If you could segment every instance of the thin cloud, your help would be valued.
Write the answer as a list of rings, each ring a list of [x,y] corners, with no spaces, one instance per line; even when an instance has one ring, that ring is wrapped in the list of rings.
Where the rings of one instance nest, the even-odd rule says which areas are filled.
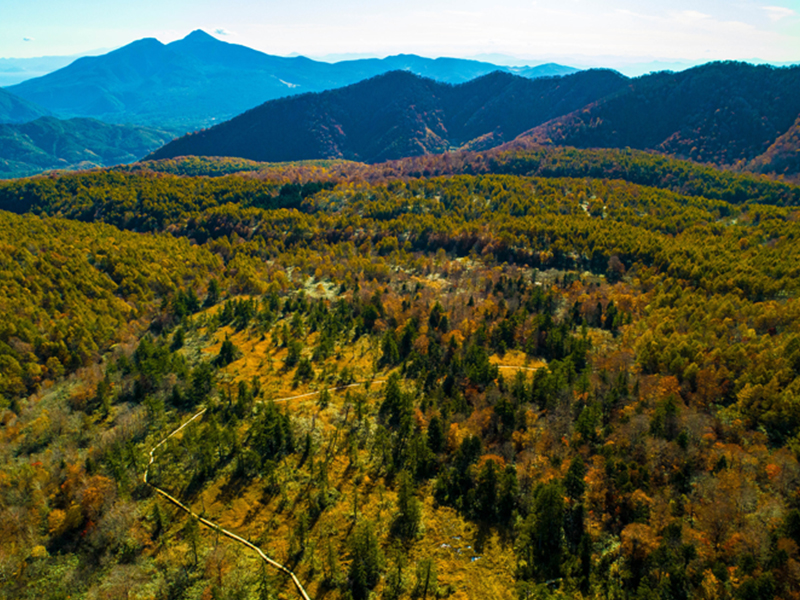
[[[762,6],[762,10],[766,11],[768,18],[774,22],[776,22],[782,19],[796,15],[796,12],[793,10],[785,7],[775,6]]]
[[[645,14],[626,9],[621,9],[619,8],[614,11],[617,14],[636,18],[645,20],[654,21],[658,20],[660,18],[658,16]]]
[[[711,16],[707,14],[692,10],[686,10],[678,13],[678,19],[689,22],[696,22],[705,20],[710,18]]]
[[[214,30],[215,35],[226,36],[230,36],[235,35],[235,33],[223,28],[218,28]]]

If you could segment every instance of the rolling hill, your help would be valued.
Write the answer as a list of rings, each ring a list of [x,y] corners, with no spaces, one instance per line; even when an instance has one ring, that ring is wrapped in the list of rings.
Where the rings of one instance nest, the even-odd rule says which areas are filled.
[[[60,120],[52,117],[43,117],[32,122],[21,124],[0,124],[0,178],[9,178],[29,175],[52,169],[76,169],[108,166],[135,161],[171,138],[170,133],[148,128],[107,124],[91,119]]]
[[[348,85],[393,70],[406,70],[450,83],[460,83],[499,69],[509,71],[513,69],[477,61],[447,58],[429,59],[411,55],[401,55],[380,59],[352,60],[331,64],[300,57],[284,57],[272,56],[243,46],[225,43],[199,30],[180,40],[165,45],[155,39],[142,39],[102,56],[80,58],[68,66],[45,76],[23,82],[8,89],[19,96],[42,105],[59,117],[90,117],[116,123],[132,123],[178,128],[187,131],[229,118],[268,100],[306,92],[316,92]],[[526,76],[535,77],[572,72],[572,68],[549,64],[538,67],[517,69]]]
[[[48,114],[46,110],[9,92],[0,88],[0,123],[18,123],[31,121]]]
[[[280,161],[321,158],[336,158],[372,162],[445,151],[454,148],[480,149],[499,145],[536,125],[577,109],[597,99],[622,90],[627,84],[627,79],[613,71],[592,70],[564,77],[531,80],[505,73],[496,72],[463,84],[449,85],[402,71],[391,72],[342,89],[271,101],[216,127],[179,138],[152,154],[150,158],[168,158],[183,155],[214,156],[232,156],[264,161]]]

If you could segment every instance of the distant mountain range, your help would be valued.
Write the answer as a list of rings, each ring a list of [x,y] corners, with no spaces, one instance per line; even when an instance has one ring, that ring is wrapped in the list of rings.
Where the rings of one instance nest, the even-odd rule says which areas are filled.
[[[73,168],[133,161],[152,151],[150,158],[168,158],[182,155],[229,156],[265,161],[340,158],[370,162],[448,151],[546,145],[642,149],[735,169],[800,179],[800,66],[780,68],[731,62],[711,63],[676,73],[662,72],[631,79],[608,69],[581,71],[555,64],[527,67],[499,67],[488,62],[447,58],[431,59],[408,55],[325,63],[302,57],[279,57],[221,41],[201,31],[166,45],[154,39],[143,39],[101,56],[80,58],[64,68],[0,91],[0,162],[0,178],[52,168]],[[209,125],[213,126],[175,140],[160,148],[173,135]],[[112,127],[99,123],[134,123],[134,127]]]
[[[112,125],[91,119],[60,120],[52,117],[44,117],[34,121],[22,124],[0,124],[0,178],[22,177],[53,169],[80,169],[107,166],[133,162],[172,138],[170,133],[143,127]]]
[[[148,158],[167,158],[181,155],[234,156],[261,161],[278,161],[323,158],[340,158],[368,162],[374,162],[453,149],[480,149],[496,146],[537,125],[580,108],[597,99],[622,90],[629,81],[615,71],[591,70],[559,78],[528,79],[506,73],[496,72],[459,85],[441,83],[403,71],[395,71],[337,90],[270,101],[216,127],[179,138],[153,154]]]
[[[800,67],[778,68],[728,62],[708,64],[679,73],[659,73],[632,80],[608,70],[590,70],[559,78],[528,80],[505,73],[494,73],[460,85],[448,85],[401,72],[393,72],[341,89],[272,101],[213,128],[180,138],[153,153],[149,158],[169,158],[181,155],[231,156],[263,161],[341,158],[371,162],[457,149],[483,149],[500,146],[564,145],[582,147],[637,148],[716,165],[795,177],[800,171]]]
[[[90,117],[113,123],[136,123],[183,131],[187,131],[227,119],[271,99],[341,87],[393,70],[405,70],[447,83],[461,83],[497,70],[517,73],[529,78],[568,74],[577,69],[551,64],[534,67],[501,67],[485,62],[450,58],[428,59],[413,55],[401,55],[380,59],[353,60],[330,64],[301,57],[288,58],[268,55],[243,46],[226,43],[198,30],[183,39],[165,45],[154,39],[143,39],[101,56],[80,58],[68,66],[47,75],[6,88],[10,92],[42,107],[59,117]]]
[[[97,51],[69,56],[48,56],[32,58],[0,58],[0,87],[14,85],[26,80],[45,75],[70,64],[82,56],[98,54],[103,51]]]

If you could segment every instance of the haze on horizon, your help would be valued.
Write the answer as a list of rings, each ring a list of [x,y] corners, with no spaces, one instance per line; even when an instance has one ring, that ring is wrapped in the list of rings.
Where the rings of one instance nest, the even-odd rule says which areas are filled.
[[[276,55],[300,54],[311,57],[382,56],[408,52],[425,56],[480,57],[507,55],[532,63],[554,61],[581,67],[605,66],[626,70],[624,66],[654,61],[695,63],[716,60],[758,60],[774,63],[800,62],[800,0],[678,0],[671,2],[560,0],[503,0],[490,6],[478,0],[423,1],[345,0],[335,3],[318,0],[302,0],[291,3],[271,1],[256,4],[248,0],[230,0],[224,4],[207,0],[138,0],[112,4],[95,0],[41,0],[34,2],[16,2],[0,10],[0,57],[13,58],[74,55],[100,48],[116,48],[145,37],[154,37],[165,43],[181,38],[199,28],[224,40]]]

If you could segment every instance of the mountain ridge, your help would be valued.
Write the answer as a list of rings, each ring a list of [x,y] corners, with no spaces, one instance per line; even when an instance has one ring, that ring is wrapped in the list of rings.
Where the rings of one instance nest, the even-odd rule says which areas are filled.
[[[412,55],[399,55],[382,59],[362,59],[330,64],[303,57],[282,57],[266,54],[248,47],[224,42],[199,29],[180,40],[164,44],[153,38],[144,38],[101,56],[80,58],[70,65],[47,75],[10,86],[8,91],[42,106],[58,117],[90,117],[116,123],[132,123],[180,129],[188,131],[233,117],[268,100],[308,92],[317,92],[349,85],[391,70],[406,69],[438,79],[458,83],[498,70],[511,71],[510,68],[472,60],[447,58],[429,59]],[[558,72],[558,66],[547,65],[545,70],[538,71],[533,67],[525,71],[531,77]],[[568,67],[560,67],[563,72],[575,71]]]
[[[478,138],[490,136],[495,146],[527,130],[530,123],[540,123],[583,106],[598,96],[605,96],[625,86],[628,80],[613,70],[582,71],[570,76],[529,80],[509,73],[495,72],[465,83],[454,85],[438,82],[403,71],[394,71],[336,90],[270,101],[218,126],[179,138],[148,157],[167,158],[183,154],[231,156],[267,161],[333,158],[373,162],[454,149],[470,143],[480,144]]]
[[[744,168],[754,161],[791,128],[800,113],[800,67],[776,67],[727,61],[709,63],[678,73],[657,73],[632,80],[629,88],[621,93],[533,128],[508,146],[551,144],[582,148],[599,147],[647,149],[681,158],[728,167]]]
[[[777,68],[719,61],[677,73],[662,72],[631,80],[611,70],[589,70],[565,77],[530,80],[498,71],[459,85],[442,84],[403,72],[394,72],[337,90],[268,102],[224,124],[178,139],[152,154],[149,158],[173,158],[180,155],[229,156],[264,161],[340,158],[372,162],[457,150],[484,150],[495,147],[510,149],[549,145],[585,148],[632,148],[729,168],[795,178],[800,172],[796,154],[800,145],[800,137],[794,129],[800,126],[800,67]]]

